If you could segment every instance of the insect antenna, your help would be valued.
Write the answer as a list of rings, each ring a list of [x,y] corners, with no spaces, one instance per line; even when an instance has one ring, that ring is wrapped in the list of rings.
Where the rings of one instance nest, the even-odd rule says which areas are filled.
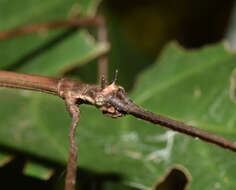
[[[111,84],[115,84],[117,80],[118,74],[118,70],[116,68],[115,74],[110,84],[111,86]]]

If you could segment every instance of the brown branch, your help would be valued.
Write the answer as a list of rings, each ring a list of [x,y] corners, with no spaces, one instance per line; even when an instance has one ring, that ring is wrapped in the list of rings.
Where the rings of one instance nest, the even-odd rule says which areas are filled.
[[[27,89],[39,91],[57,95],[66,100],[66,95],[69,91],[72,97],[79,102],[95,105],[97,107],[106,115],[113,117],[123,116],[125,114],[130,114],[136,117],[147,121],[170,129],[185,134],[189,136],[198,138],[202,140],[219,146],[223,148],[236,152],[236,141],[231,141],[220,136],[215,135],[201,129],[190,126],[178,121],[161,116],[145,110],[141,108],[132,102],[128,97],[122,87],[115,85],[115,81],[111,84],[101,88],[100,86],[96,85],[90,85],[66,79],[61,80],[53,78],[39,76],[37,75],[32,75],[16,73],[12,72],[0,71],[0,86],[4,86],[11,87]]]
[[[52,21],[48,23],[41,23],[37,24],[29,25],[24,26],[11,29],[12,30],[4,31],[0,32],[0,40],[4,40],[8,38],[11,38],[19,36],[28,34],[42,31],[46,31],[54,29],[69,27],[83,27],[88,26],[99,25],[101,21],[101,19],[97,17],[93,17],[95,18],[75,18],[68,20]]]
[[[217,145],[222,148],[227,149],[236,153],[236,142],[210,133],[175,120],[161,116],[145,110],[136,105],[126,94],[123,88],[115,84],[117,76],[115,77],[111,84],[108,85],[103,81],[101,86],[97,85],[91,85],[77,82],[72,80],[64,79],[58,79],[33,75],[24,74],[2,71],[0,71],[0,86],[20,88],[39,91],[60,96],[65,100],[68,111],[72,117],[72,123],[70,131],[70,150],[67,168],[66,185],[65,183],[66,190],[74,190],[75,186],[77,162],[77,146],[75,140],[75,129],[79,119],[80,113],[78,106],[83,103],[93,105],[102,111],[104,115],[115,118],[124,116],[125,114],[129,114],[146,121],[153,123],[195,138],[198,138],[209,143]]]
[[[107,55],[103,55],[98,58],[98,77],[99,81],[104,75],[104,79],[107,80],[108,76],[108,60]],[[100,17],[101,19],[101,21],[97,28],[97,32],[98,40],[100,43],[106,43],[104,44],[108,43],[107,34],[106,22],[104,17]]]
[[[78,152],[78,148],[76,143],[75,138],[76,127],[78,123],[80,115],[80,111],[79,108],[74,100],[70,98],[69,97],[66,101],[67,109],[72,117],[72,122],[69,135],[70,148],[69,153],[67,168],[67,172],[65,182],[65,190],[73,190],[75,189],[76,181],[77,164]]]
[[[133,103],[132,101],[123,95],[122,96],[127,100],[125,101],[120,101],[116,99],[112,98],[110,99],[110,103],[120,111],[135,116],[135,117],[152,123],[173,130],[191,137],[198,138],[209,143],[217,145],[222,148],[230,150],[236,152],[236,143],[235,141],[231,141],[227,139],[208,132],[200,129],[172,119],[159,115],[155,114],[151,112],[147,111]]]
[[[57,95],[58,93],[57,89],[57,85],[59,81],[59,79],[52,78],[35,75],[18,73],[14,72],[2,71],[0,69],[0,86],[7,87],[11,87],[23,89],[39,91],[51,94],[53,94]]]
[[[66,104],[67,109],[70,114],[72,118],[72,123],[70,129],[69,138],[69,142],[70,146],[69,153],[66,178],[65,183],[65,190],[74,190],[76,182],[77,160],[77,145],[75,139],[75,133],[77,124],[79,120],[80,112],[79,108],[76,103],[76,99],[75,99],[63,91],[63,85],[60,83],[65,80],[61,79],[58,79],[33,75],[4,71],[0,71],[0,86],[5,87],[21,88],[22,89],[33,90],[47,93],[57,95],[63,94]]]

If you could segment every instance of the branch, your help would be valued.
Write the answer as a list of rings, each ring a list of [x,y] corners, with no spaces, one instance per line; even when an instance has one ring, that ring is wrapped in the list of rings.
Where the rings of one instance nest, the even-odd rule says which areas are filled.
[[[69,144],[70,144],[68,161],[67,168],[65,183],[65,190],[75,190],[76,178],[77,164],[78,150],[77,145],[75,139],[76,126],[77,126],[79,120],[80,112],[79,108],[76,102],[77,100],[70,96],[69,92],[64,93],[63,88],[65,86],[61,85],[62,79],[58,79],[46,77],[35,75],[23,74],[11,72],[4,71],[0,71],[0,86],[5,87],[10,87],[31,90],[38,91],[42,92],[56,95],[63,94],[68,112],[69,112],[72,118],[72,123],[70,128],[69,139]]]
[[[69,142],[70,146],[68,160],[66,176],[65,183],[65,190],[73,190],[75,189],[77,172],[77,164],[78,152],[78,148],[75,139],[76,126],[77,126],[79,120],[80,112],[78,111],[77,113],[72,116],[72,123],[70,129],[69,138]]]
[[[133,115],[135,117],[149,122],[154,124],[159,125],[164,127],[195,138],[198,138],[209,143],[217,145],[222,148],[230,150],[234,152],[236,152],[236,143],[235,141],[231,141],[227,139],[208,132],[200,129],[172,119],[159,115],[155,114],[151,112],[147,111],[133,103],[130,99],[125,103],[120,101],[116,101],[118,100],[113,98],[110,101],[112,105],[122,112]]]
[[[68,93],[68,95],[67,98],[65,100],[68,112],[69,112],[72,118],[72,122],[69,135],[70,147],[68,160],[66,177],[65,182],[65,190],[73,190],[75,189],[76,181],[77,164],[78,152],[78,148],[76,143],[75,138],[76,127],[78,123],[80,115],[80,111],[78,106],[76,104],[76,99],[71,98]]]
[[[159,125],[186,135],[196,138],[198,138],[209,143],[217,145],[222,148],[230,150],[236,152],[236,142],[227,139],[220,136],[215,135],[208,132],[169,118],[159,115],[153,113],[145,110],[133,103],[133,102],[126,94],[123,88],[115,84],[116,76],[112,83],[108,85],[103,82],[101,86],[97,85],[91,85],[77,82],[72,80],[64,79],[58,79],[34,75],[15,73],[14,72],[0,71],[0,86],[11,87],[33,90],[44,92],[51,94],[57,95],[66,100],[66,94],[69,92],[73,99],[76,99],[76,102],[88,104],[95,106],[102,111],[104,115],[115,118],[123,116],[126,114],[130,114],[136,117],[154,124]]]
[[[16,28],[10,29],[12,30],[4,31],[0,32],[0,40],[4,40],[8,38],[11,38],[19,36],[28,34],[42,31],[46,31],[59,28],[72,27],[83,27],[88,26],[99,25],[101,21],[101,19],[97,17],[93,17],[95,18],[75,18],[68,20],[52,21],[48,23],[43,23],[31,25],[28,25]]]
[[[5,87],[12,87],[17,88],[30,90],[39,91],[51,94],[55,94],[56,95],[58,94],[57,87],[59,80],[59,79],[52,78],[35,75],[25,74],[13,72],[3,71],[0,70],[0,86]]]

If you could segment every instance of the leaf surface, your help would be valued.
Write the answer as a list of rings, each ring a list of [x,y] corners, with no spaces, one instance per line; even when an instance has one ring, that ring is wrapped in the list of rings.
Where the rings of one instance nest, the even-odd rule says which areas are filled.
[[[52,73],[51,68],[58,72],[57,74],[65,69],[70,69],[76,66],[87,62],[102,54],[108,50],[108,44],[98,44],[88,32],[84,31],[74,31],[66,29],[55,29],[57,30],[45,31],[41,31],[28,35],[18,36],[18,37],[2,40],[0,44],[0,58],[1,60],[0,69],[16,69],[20,71],[28,72],[29,69],[31,72],[45,74]],[[43,23],[69,19],[78,15],[73,12],[83,9],[83,14],[89,16],[95,13],[99,0],[91,0],[86,2],[82,1],[72,0],[65,1],[53,0],[43,2],[38,0],[29,1],[29,0],[20,2],[16,0],[14,1],[8,2],[4,0],[0,0],[0,30],[4,31],[27,25],[34,25],[38,23]],[[54,64],[50,61],[55,61]]]

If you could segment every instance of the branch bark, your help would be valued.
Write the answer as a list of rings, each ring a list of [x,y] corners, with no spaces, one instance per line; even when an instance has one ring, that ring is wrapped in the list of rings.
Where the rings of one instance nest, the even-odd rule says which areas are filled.
[[[72,122],[69,135],[69,141],[70,147],[68,160],[66,177],[65,182],[65,190],[75,190],[77,171],[77,166],[78,152],[78,148],[76,143],[75,138],[76,127],[78,123],[80,115],[80,112],[79,107],[76,106],[75,102],[72,102],[72,104],[68,103],[68,100],[66,100],[67,102],[68,109],[71,114],[72,118]]]
[[[58,93],[57,87],[59,80],[59,79],[49,77],[45,77],[36,75],[26,74],[13,72],[3,71],[0,70],[0,86],[5,87],[10,87],[24,89],[30,90],[39,91],[51,94],[57,95]]]
[[[101,19],[97,17],[93,17],[95,18],[75,18],[68,20],[50,21],[52,22],[46,23],[41,23],[32,25],[28,25],[11,29],[12,30],[4,31],[0,32],[0,40],[4,40],[10,38],[33,33],[42,31],[46,31],[54,29],[69,27],[83,27],[88,26],[99,25],[101,21]]]

